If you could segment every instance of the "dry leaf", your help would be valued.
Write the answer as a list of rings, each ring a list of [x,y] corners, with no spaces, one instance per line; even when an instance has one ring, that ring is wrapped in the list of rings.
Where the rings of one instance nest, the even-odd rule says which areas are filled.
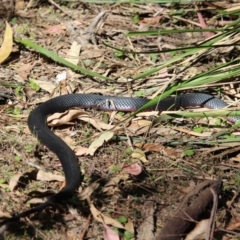
[[[7,184],[0,184],[0,187],[3,189],[9,188],[9,185]]]
[[[6,26],[5,30],[4,37],[2,45],[0,49],[0,64],[2,63],[8,58],[12,51],[13,41],[13,34],[11,26],[6,22]]]
[[[65,124],[69,124],[71,121],[71,120],[75,119],[79,116],[88,116],[88,115],[85,111],[77,109],[70,109],[70,110],[63,112],[59,113],[55,113],[47,118],[48,125],[53,126],[60,126]]]
[[[100,131],[105,130],[109,130],[115,127],[112,125],[107,124],[102,121],[97,119],[93,119],[88,113],[80,109],[71,109],[62,113],[56,113],[52,115],[47,118],[48,125],[53,126],[59,126],[65,124],[70,124],[71,120],[77,118],[82,121],[86,122],[90,124],[98,130]]]
[[[155,16],[157,17],[154,17],[150,18],[152,17],[144,18],[143,19],[138,22],[140,23],[145,23],[149,25],[154,25],[159,24],[162,17],[160,16]]]
[[[20,133],[22,130],[17,126],[11,125],[13,126],[5,126],[5,129],[8,131],[6,132],[11,131],[16,133]],[[27,118],[27,116],[24,117],[23,115],[22,118]]]
[[[240,221],[236,219],[234,219],[234,222],[229,224],[229,226],[225,229],[232,231],[233,231],[240,228]]]
[[[145,133],[149,130],[149,126],[150,126],[152,122],[148,120],[140,119],[142,120],[134,120],[130,122],[132,123],[128,126],[127,131],[128,129],[128,135],[132,136],[136,136],[141,135],[144,133]]]
[[[60,175],[56,175],[51,173],[45,172],[41,170],[35,171],[37,170],[33,170],[33,171],[22,173],[16,174],[10,179],[9,186],[10,190],[13,191],[16,187],[18,184],[20,178],[24,176],[26,176],[31,179],[45,181],[64,181],[65,179],[65,177]]]
[[[171,156],[171,158],[175,159],[181,155],[182,154],[178,152],[174,149],[169,147],[166,147],[157,143],[148,143],[144,144],[140,143],[137,143],[133,145],[139,147],[140,147],[144,149],[144,150],[151,151],[159,152],[166,156]]]
[[[118,234],[109,227],[107,225],[103,224],[105,229],[104,234],[104,240],[120,240],[120,238]]]
[[[102,223],[107,225],[111,225],[117,228],[124,229],[129,232],[133,234],[134,234],[134,230],[132,222],[129,218],[128,220],[129,224],[125,225],[125,226],[117,221],[118,220],[113,219],[110,217],[103,214],[95,208],[95,207],[89,199],[88,198],[89,207],[90,205],[90,210],[91,212],[94,217],[94,219]]]
[[[143,148],[145,150],[159,152],[161,152],[163,148],[165,148],[164,146],[157,143],[148,143],[144,144],[140,143],[137,143],[136,146],[139,147]]]
[[[154,238],[154,234],[153,233],[155,229],[155,217],[156,203],[155,205],[154,201],[146,201],[144,204],[144,205],[141,212],[142,218],[144,220],[140,226],[138,228],[138,240],[146,240],[146,239],[150,240]]]
[[[185,240],[204,239],[207,239],[202,235],[206,235],[207,232],[209,227],[209,221],[210,223],[209,219],[204,219],[206,220],[203,220],[198,223],[197,224],[193,230],[186,236]]]
[[[135,149],[132,153],[132,158],[134,159],[138,159],[142,161],[144,163],[148,163],[148,159],[147,161],[145,154],[142,150],[138,149]]]
[[[69,51],[67,55],[68,57],[64,59],[72,63],[77,65],[79,61],[79,56],[81,48],[81,45],[75,41],[74,40]]]
[[[48,96],[43,96],[45,97],[37,98],[37,99],[32,101],[27,104],[31,105],[34,105],[42,103],[50,99],[50,97]]]
[[[69,137],[70,133],[69,135],[62,137],[60,134],[61,139],[66,143],[68,144],[66,145],[70,145],[68,146],[72,148],[73,145],[74,147],[75,143],[74,139],[70,136]],[[57,133],[56,134],[59,136]]]
[[[11,218],[12,216],[12,215],[6,212],[7,213],[0,211],[0,218]]]
[[[129,174],[137,176],[138,175],[142,172],[142,166],[141,166],[137,163],[132,163],[134,164],[126,165],[122,168],[124,172],[128,173]]]
[[[88,148],[80,146],[78,146],[74,149],[76,156],[81,156],[87,154],[88,150]]]
[[[209,131],[209,132],[198,133],[194,131],[188,130],[190,129],[186,129],[179,127],[171,127],[174,129],[180,132],[186,133],[193,136],[204,137],[202,138],[209,137],[214,133]]]
[[[19,174],[15,174],[10,180],[9,185],[10,190],[13,191],[18,184],[18,182],[20,178],[21,177],[25,174],[19,173]]]
[[[111,90],[107,88],[108,89],[104,88],[103,89],[97,88],[99,89],[93,88],[88,88],[90,89],[85,89],[87,90],[83,92],[87,93],[91,93],[89,94],[95,93],[93,94],[100,93],[103,95],[108,95],[111,91]]]
[[[15,11],[23,10],[25,8],[25,4],[24,0],[16,0],[15,3]]]
[[[105,130],[110,130],[114,128],[114,125],[110,125],[105,123],[104,122],[97,119],[95,119],[88,117],[84,117],[80,116],[82,117],[78,117],[78,119],[88,123],[90,124],[100,131]]]
[[[48,172],[45,172],[41,170],[39,170],[36,177],[36,180],[45,181],[64,181],[65,179],[65,177],[60,175],[56,175]]]
[[[34,84],[35,82],[38,86],[39,85],[40,88],[50,93],[51,93],[55,90],[56,86],[55,84],[50,81],[38,80],[34,79]]]
[[[60,34],[64,34],[66,30],[66,26],[62,24],[58,24],[60,25],[48,26],[46,31],[45,32],[49,34],[56,35]]]
[[[23,65],[17,70],[19,76],[24,80],[28,80],[28,76],[30,73],[30,72],[34,66],[35,64],[28,63]]]
[[[102,190],[102,192],[107,193],[112,195],[113,194],[117,191],[119,191],[118,186],[119,182],[123,180],[124,181],[128,179],[128,175],[126,174],[120,174],[110,179],[105,185]]]
[[[78,196],[83,200],[84,200],[90,197],[95,190],[99,187],[99,183],[95,182],[93,183],[91,183],[88,187],[84,188],[84,189]]]
[[[40,204],[45,202],[45,200],[41,198],[33,198],[28,201],[26,202],[29,204]]]
[[[93,156],[96,150],[104,144],[104,142],[108,142],[114,135],[114,133],[109,131],[107,131],[103,133],[96,139],[95,139],[89,147],[87,154],[91,155],[92,156]]]
[[[82,51],[81,56],[80,54],[80,58],[83,60],[90,59],[98,58],[102,56],[103,54],[104,56],[104,51],[99,49],[94,49],[94,52],[93,49],[88,49],[90,50],[86,50]]]

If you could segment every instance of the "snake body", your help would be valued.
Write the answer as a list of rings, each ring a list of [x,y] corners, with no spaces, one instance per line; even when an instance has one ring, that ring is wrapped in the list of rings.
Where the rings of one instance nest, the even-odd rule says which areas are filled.
[[[32,213],[39,211],[41,211],[51,204],[65,200],[71,197],[76,191],[80,185],[82,178],[77,159],[74,153],[69,146],[52,132],[50,130],[47,125],[46,121],[46,117],[56,112],[63,112],[73,107],[88,108],[94,108],[99,110],[132,112],[137,110],[145,104],[149,102],[149,100],[144,98],[120,97],[112,96],[105,96],[89,94],[70,94],[68,95],[61,96],[48,100],[40,105],[31,112],[28,118],[28,125],[31,132],[46,146],[57,155],[62,165],[66,181],[65,187],[56,194],[51,197],[45,202],[31,209],[13,216],[12,218],[5,219],[1,224],[5,223],[15,221]],[[153,106],[146,110],[157,110],[161,111],[166,110],[170,110],[195,106],[206,107],[212,109],[220,109],[225,107],[228,105],[221,100],[211,95],[202,93],[191,93],[167,98],[161,101],[155,106]],[[239,117],[232,117],[230,120],[234,122],[239,120]]]

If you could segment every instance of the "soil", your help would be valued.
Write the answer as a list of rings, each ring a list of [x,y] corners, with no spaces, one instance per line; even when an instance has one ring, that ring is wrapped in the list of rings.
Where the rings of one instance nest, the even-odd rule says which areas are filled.
[[[209,31],[199,32],[156,34],[137,34],[136,32],[145,33],[156,30],[177,30],[207,28],[222,28],[236,19],[235,15],[220,17],[218,11],[236,7],[238,2],[185,4],[120,4],[88,3],[84,1],[64,2],[50,1],[5,1],[0,8],[0,46],[3,42],[6,20],[13,30],[14,40],[10,56],[0,65],[0,146],[1,150],[0,161],[0,218],[4,219],[42,202],[45,198],[64,187],[64,178],[61,166],[56,156],[40,143],[29,131],[27,125],[27,118],[32,109],[43,102],[57,96],[72,93],[86,93],[154,98],[174,82],[182,82],[216,67],[239,56],[239,49],[229,46],[207,51],[200,49],[195,55],[186,57],[158,71],[154,71],[155,68],[177,56],[176,48],[195,47],[202,42],[215,37],[218,33]],[[50,128],[76,151],[84,178],[78,193],[67,202],[54,205],[41,212],[0,229],[2,236],[11,239],[105,239],[163,239],[169,232],[178,235],[170,239],[184,239],[190,230],[176,230],[168,226],[176,226],[184,219],[183,212],[190,216],[199,205],[203,206],[194,220],[194,226],[202,220],[210,217],[215,201],[210,189],[213,184],[218,199],[216,212],[212,219],[215,223],[213,227],[215,239],[239,239],[239,162],[239,142],[221,142],[222,139],[230,139],[239,136],[239,130],[224,118],[182,118],[160,119],[151,112],[144,112],[123,122],[124,118],[130,114],[97,111],[93,109],[82,110],[76,109],[54,117],[49,122]],[[192,89],[185,89],[183,93],[204,91],[219,97],[235,108],[239,99],[238,77]],[[55,59],[21,43],[16,39],[27,39],[77,65],[102,76],[102,78],[67,67]],[[99,143],[96,149],[88,155],[91,144],[105,131],[110,131],[112,135],[109,139]],[[197,193],[193,191],[206,180],[208,184],[207,194],[201,188]],[[189,192],[195,196],[189,203],[185,196]],[[239,39],[238,34],[234,34],[229,40]],[[147,71],[153,71],[151,75],[140,75]],[[110,236],[112,230],[116,231],[118,236]],[[179,208],[185,209],[179,215]],[[198,197],[202,191],[206,195]],[[63,79],[58,81],[57,76]]]

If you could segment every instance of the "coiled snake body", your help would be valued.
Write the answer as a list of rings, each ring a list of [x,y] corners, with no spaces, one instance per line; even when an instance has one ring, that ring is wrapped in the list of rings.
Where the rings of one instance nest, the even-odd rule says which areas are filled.
[[[31,209],[4,220],[1,224],[5,223],[15,221],[32,213],[42,210],[51,204],[68,199],[73,195],[80,185],[82,176],[81,175],[77,159],[74,153],[67,144],[52,132],[51,132],[46,123],[46,117],[56,112],[63,112],[73,107],[88,108],[95,108],[99,110],[106,110],[111,111],[115,110],[119,111],[130,112],[137,110],[149,101],[148,99],[140,98],[105,96],[89,94],[70,94],[68,95],[60,96],[47,101],[43,103],[31,112],[28,118],[28,126],[32,133],[45,145],[53,152],[57,155],[62,165],[66,180],[66,186],[59,192],[51,197],[45,202]],[[220,109],[228,106],[225,102],[208,94],[198,93],[192,93],[190,94],[186,94],[175,97],[170,97],[163,100],[156,106],[153,106],[146,110],[158,110],[160,111],[172,109],[176,109],[194,106],[206,107],[212,109]],[[232,117],[230,120],[234,122],[239,120],[239,117]]]

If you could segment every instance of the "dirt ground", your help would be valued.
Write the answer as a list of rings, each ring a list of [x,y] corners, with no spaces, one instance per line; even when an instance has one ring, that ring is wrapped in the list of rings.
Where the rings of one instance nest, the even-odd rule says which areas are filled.
[[[6,19],[11,26],[15,39],[11,55],[0,66],[0,145],[1,149],[0,162],[0,218],[5,218],[43,202],[45,198],[61,189],[65,185],[61,166],[56,156],[40,143],[29,131],[27,125],[27,118],[32,109],[43,102],[54,97],[70,93],[88,93],[152,98],[162,93],[173,79],[184,81],[239,56],[239,50],[234,48],[234,53],[230,48],[220,52],[204,53],[196,61],[185,58],[157,72],[152,70],[159,64],[175,57],[177,53],[173,51],[159,53],[155,50],[174,49],[195,46],[200,42],[212,37],[217,33],[208,32],[174,33],[165,35],[155,34],[138,34],[127,36],[129,32],[149,32],[154,30],[214,28],[222,28],[236,19],[235,15],[220,18],[218,11],[239,6],[238,2],[209,4],[205,3],[193,4],[96,4],[83,2],[23,1],[10,2],[2,0],[0,26],[0,43],[3,42]],[[217,193],[217,213],[211,218],[215,220],[214,239],[239,239],[239,204],[240,170],[239,143],[236,139],[239,135],[239,129],[224,118],[184,118],[174,117],[168,120],[159,117],[153,112],[144,112],[123,122],[121,121],[129,114],[75,109],[60,115],[54,115],[49,121],[52,130],[66,142],[76,153],[84,178],[78,194],[65,203],[53,205],[42,212],[30,216],[8,226],[6,230],[1,228],[2,237],[12,239],[153,239],[173,216],[187,193],[195,189],[197,184],[221,177],[222,185]],[[206,84],[196,89],[187,88],[184,92],[207,92],[219,97],[235,108],[239,105],[238,77],[216,84]],[[56,54],[88,70],[100,74],[103,78],[93,76],[72,69],[37,51],[18,42],[16,38],[27,39]],[[201,213],[201,219],[209,219],[213,207],[212,198],[206,212]],[[109,134],[101,143],[98,137],[108,130]],[[154,71],[151,75],[141,76],[145,71]],[[193,66],[185,68],[190,61],[194,62]],[[97,146],[92,146],[93,140],[97,140]],[[207,232],[205,225],[202,231]],[[184,237],[172,239],[188,239]],[[198,239],[211,239],[204,237]]]

